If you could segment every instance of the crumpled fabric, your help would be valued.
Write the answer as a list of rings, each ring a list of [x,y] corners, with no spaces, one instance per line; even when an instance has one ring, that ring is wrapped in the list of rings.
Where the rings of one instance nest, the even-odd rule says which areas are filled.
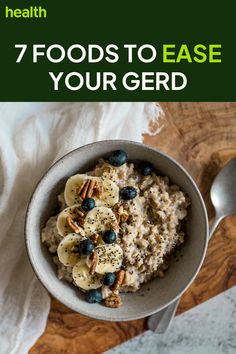
[[[0,103],[0,110],[0,228],[0,311],[1,315],[0,328],[0,354],[27,354],[30,348],[44,331],[50,307],[50,300],[49,295],[36,278],[27,258],[24,242],[24,222],[27,205],[34,188],[41,177],[54,162],[68,152],[85,144],[106,139],[126,139],[141,142],[145,133],[156,134],[160,128],[159,119],[163,114],[161,107],[154,103],[137,103]]]

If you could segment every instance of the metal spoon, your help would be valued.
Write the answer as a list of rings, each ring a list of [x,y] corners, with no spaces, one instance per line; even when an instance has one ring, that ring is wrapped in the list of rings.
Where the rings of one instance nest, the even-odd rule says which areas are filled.
[[[236,214],[236,158],[233,158],[219,173],[214,180],[211,189],[210,194],[212,203],[215,209],[215,218],[210,227],[209,234],[209,239],[210,239],[221,220],[227,216]],[[179,298],[167,307],[150,316],[148,320],[148,328],[154,332],[160,334],[165,332],[168,328],[175,314],[178,305],[181,298]]]

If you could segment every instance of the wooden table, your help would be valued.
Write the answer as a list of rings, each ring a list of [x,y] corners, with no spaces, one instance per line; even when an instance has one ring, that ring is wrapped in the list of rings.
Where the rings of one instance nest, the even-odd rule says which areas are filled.
[[[196,181],[202,193],[208,209],[209,219],[213,218],[214,212],[209,197],[209,190],[214,177],[227,161],[236,155],[236,103],[163,103],[162,106],[165,112],[165,117],[163,121],[164,127],[159,135],[153,137],[145,136],[145,142],[162,150],[177,159],[190,173]],[[52,298],[51,308],[45,332],[30,350],[30,354],[84,354],[101,353],[137,335],[146,329],[146,319],[121,323],[109,322],[94,320],[83,316],[67,308]],[[197,305],[222,292],[236,284],[236,217],[228,217],[220,225],[211,240],[204,264],[195,281],[182,297],[177,313],[181,313]]]

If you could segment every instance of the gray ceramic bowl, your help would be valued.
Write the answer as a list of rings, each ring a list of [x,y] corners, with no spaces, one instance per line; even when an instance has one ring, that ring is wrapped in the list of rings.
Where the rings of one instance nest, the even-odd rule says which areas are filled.
[[[87,145],[73,151],[62,158],[52,166],[38,184],[29,204],[26,220],[25,231],[28,254],[33,268],[40,281],[51,294],[61,302],[70,308],[84,315],[103,320],[120,321],[138,319],[151,314],[165,307],[181,295],[194,279],[199,270],[204,258],[207,245],[208,228],[207,215],[203,200],[195,183],[186,171],[174,160],[156,149],[135,142],[114,140],[115,141],[103,141]],[[182,257],[174,258],[165,277],[161,279],[155,279],[142,286],[137,293],[122,294],[123,306],[117,309],[113,309],[97,304],[90,305],[84,301],[82,293],[75,287],[66,282],[57,279],[55,266],[52,261],[51,256],[45,246],[40,242],[40,233],[47,219],[55,213],[55,207],[57,203],[57,195],[62,191],[67,178],[76,173],[83,173],[93,168],[98,159],[107,156],[115,149],[122,149],[127,152],[129,161],[148,160],[163,174],[170,177],[171,181],[179,185],[191,198],[191,204],[187,226],[187,238],[181,249]]]

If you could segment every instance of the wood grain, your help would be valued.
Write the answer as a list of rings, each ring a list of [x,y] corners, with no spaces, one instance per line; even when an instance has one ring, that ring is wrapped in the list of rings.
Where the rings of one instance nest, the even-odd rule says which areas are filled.
[[[166,152],[178,160],[192,175],[200,188],[207,206],[210,220],[215,215],[210,201],[209,192],[211,184],[215,176],[228,160],[236,155],[236,103],[163,103],[162,106],[165,112],[165,117],[162,122],[164,127],[159,135],[153,137],[145,136],[145,142]],[[30,354],[85,354],[101,353],[142,332],[146,329],[146,320],[141,320],[119,323],[93,320],[76,313],[65,307],[56,300],[52,299],[51,309],[45,331],[30,351]],[[236,284],[236,217],[229,217],[221,223],[210,243],[204,264],[195,281],[182,297],[177,313],[183,312],[199,304],[220,293]]]

